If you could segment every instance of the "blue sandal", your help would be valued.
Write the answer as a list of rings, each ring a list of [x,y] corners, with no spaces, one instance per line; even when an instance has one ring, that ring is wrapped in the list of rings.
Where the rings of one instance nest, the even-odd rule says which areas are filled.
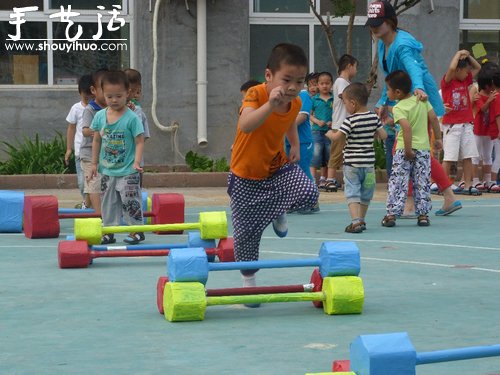
[[[462,208],[462,205],[460,201],[454,201],[452,205],[447,208],[437,210],[435,213],[436,216],[446,216]]]

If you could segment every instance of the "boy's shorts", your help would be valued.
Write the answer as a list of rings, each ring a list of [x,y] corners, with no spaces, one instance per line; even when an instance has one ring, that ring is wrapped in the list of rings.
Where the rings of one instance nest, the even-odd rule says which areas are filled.
[[[338,169],[342,167],[343,163],[343,143],[342,145],[340,141],[335,141],[331,143],[330,154],[330,156],[328,164],[328,168],[334,169]],[[339,131],[337,130],[331,130],[335,133]]]
[[[443,146],[444,154],[443,161],[458,161],[460,160],[478,157],[478,153],[473,132],[473,125],[470,123],[460,123],[462,124],[443,125]]]
[[[364,205],[368,205],[372,199],[375,191],[376,184],[374,167],[361,167],[361,168],[345,165],[343,166],[344,184],[344,194],[348,204],[353,203],[359,203]]]
[[[92,166],[90,161],[81,160],[81,167],[83,171],[84,177],[84,194],[101,194],[101,175],[99,174],[90,180],[86,177],[90,177],[92,172]]]

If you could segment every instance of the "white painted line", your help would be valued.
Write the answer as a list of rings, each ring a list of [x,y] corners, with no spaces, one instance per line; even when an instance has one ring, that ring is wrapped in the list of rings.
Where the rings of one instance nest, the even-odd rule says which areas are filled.
[[[444,247],[473,249],[484,250],[500,251],[500,248],[479,246],[469,245],[451,244],[447,243],[437,243],[415,242],[410,241],[388,240],[384,239],[384,240],[357,239],[349,238],[336,238],[298,237],[290,237],[285,237],[280,240],[288,240],[327,241],[337,241],[360,242],[390,243],[395,244],[404,244],[422,246]],[[276,236],[263,236],[262,239],[276,239]]]
[[[408,264],[427,266],[446,268],[452,268],[472,270],[488,272],[496,273],[500,273],[500,269],[491,269],[472,266],[466,266],[446,264],[435,263],[429,262],[424,262],[403,260],[391,259],[380,258],[366,257],[361,257],[362,260],[385,262],[393,263]],[[318,254],[300,253],[293,252],[273,251],[261,251],[261,253],[269,253],[278,254],[295,255],[314,256]]]

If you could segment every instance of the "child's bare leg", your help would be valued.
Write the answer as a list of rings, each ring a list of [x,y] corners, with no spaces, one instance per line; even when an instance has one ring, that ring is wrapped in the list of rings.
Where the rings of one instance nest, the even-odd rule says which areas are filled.
[[[445,172],[448,177],[449,178],[450,178],[451,166],[453,162],[449,161],[443,161],[442,164],[443,168]]]
[[[404,212],[403,215],[411,215],[415,213],[415,210],[414,199],[412,195],[408,195],[405,204]]]
[[[337,170],[336,168],[332,168],[328,167],[327,176],[327,180],[336,179]]]
[[[359,202],[352,202],[348,204],[350,214],[353,222],[358,219],[361,218],[362,218],[365,216],[361,216],[361,206]]]
[[[465,180],[464,176],[463,167],[463,161],[457,161],[456,166],[456,170],[455,181],[461,182],[461,181]],[[472,171],[472,168],[471,169]],[[472,172],[471,173],[472,175]]]
[[[315,183],[316,183],[317,179],[317,169],[314,167],[310,167],[311,174]]]
[[[328,175],[328,169],[325,165],[325,167],[322,167],[321,170],[321,176],[325,178],[326,179]]]
[[[88,194],[91,206],[95,211],[96,214],[100,214],[101,212],[101,204],[100,193],[91,193],[89,194]]]
[[[91,208],[92,207],[92,203],[90,199],[90,194],[86,193],[84,193],[84,199],[85,205],[87,208]]]
[[[444,199],[442,209],[446,209],[449,207],[451,207],[456,200],[456,197],[451,188],[451,187],[452,186],[448,187],[442,191],[443,197]]]
[[[467,190],[470,186],[471,188],[472,180],[472,162],[471,158],[466,158],[468,159],[463,159],[462,164],[463,175],[463,179],[465,183],[465,187]]]
[[[367,211],[369,206],[365,204],[360,204],[359,213],[360,216],[359,216],[364,222],[365,216],[366,218]]]

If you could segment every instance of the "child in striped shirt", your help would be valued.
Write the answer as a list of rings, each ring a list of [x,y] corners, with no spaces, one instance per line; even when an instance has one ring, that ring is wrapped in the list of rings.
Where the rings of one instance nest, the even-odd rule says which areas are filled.
[[[344,185],[344,192],[348,205],[352,221],[344,230],[349,233],[361,233],[366,227],[365,217],[376,186],[374,167],[375,161],[374,140],[375,136],[381,139],[385,139],[387,135],[377,115],[367,109],[369,94],[364,84],[360,83],[352,83],[343,90],[342,99],[347,111],[352,114],[345,119],[338,131],[330,131],[325,135],[334,142],[345,142],[343,167]]]

